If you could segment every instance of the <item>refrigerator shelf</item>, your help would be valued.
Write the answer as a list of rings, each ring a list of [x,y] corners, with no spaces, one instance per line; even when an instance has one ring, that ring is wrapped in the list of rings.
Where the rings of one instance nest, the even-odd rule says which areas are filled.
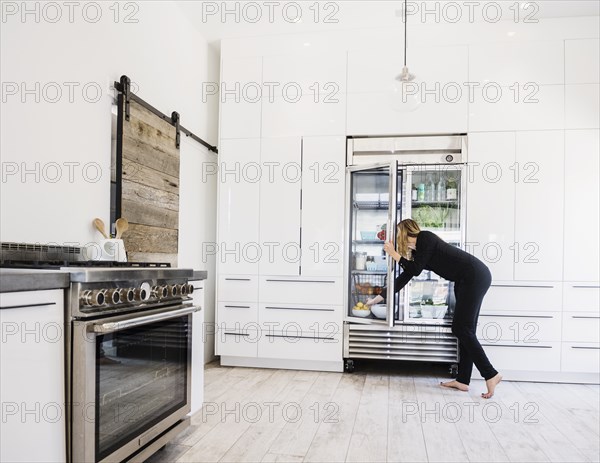
[[[387,275],[387,271],[376,271],[356,270],[352,270],[351,272],[352,274],[363,275]]]
[[[355,209],[364,210],[383,210],[387,211],[389,202],[372,201],[354,201],[353,205]]]
[[[430,207],[445,207],[459,209],[459,202],[456,200],[451,200],[449,201],[411,201],[411,207],[413,208],[429,206]]]
[[[352,240],[352,243],[355,244],[366,244],[370,245],[370,244],[382,246],[386,242],[382,240]]]

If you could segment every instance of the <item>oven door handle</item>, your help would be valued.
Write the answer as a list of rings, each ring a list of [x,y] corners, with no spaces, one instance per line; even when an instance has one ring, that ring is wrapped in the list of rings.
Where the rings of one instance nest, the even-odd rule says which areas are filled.
[[[162,313],[145,316],[136,317],[131,319],[120,321],[97,324],[92,324],[92,331],[96,333],[105,334],[144,325],[151,323],[158,322],[194,313],[202,309],[198,305],[184,308]]]

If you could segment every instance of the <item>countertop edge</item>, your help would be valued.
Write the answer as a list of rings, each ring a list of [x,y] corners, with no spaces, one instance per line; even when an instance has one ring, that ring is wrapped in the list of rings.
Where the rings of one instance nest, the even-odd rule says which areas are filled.
[[[37,272],[33,271],[30,273],[20,273],[0,274],[0,293],[4,293],[47,290],[58,289],[65,289],[69,287],[70,283],[70,278],[68,273],[56,272]]]
[[[188,280],[192,281],[205,280],[208,278],[208,271],[204,270],[194,270],[193,272],[193,276]]]

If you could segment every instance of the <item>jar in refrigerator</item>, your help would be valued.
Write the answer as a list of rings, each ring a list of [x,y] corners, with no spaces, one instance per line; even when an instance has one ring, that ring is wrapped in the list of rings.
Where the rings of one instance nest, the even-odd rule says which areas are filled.
[[[366,252],[357,252],[355,255],[355,269],[358,270],[365,270],[366,268],[367,254]]]
[[[448,180],[447,184],[446,193],[446,199],[449,200],[456,200],[458,197],[457,185],[457,181],[452,177],[451,176]]]

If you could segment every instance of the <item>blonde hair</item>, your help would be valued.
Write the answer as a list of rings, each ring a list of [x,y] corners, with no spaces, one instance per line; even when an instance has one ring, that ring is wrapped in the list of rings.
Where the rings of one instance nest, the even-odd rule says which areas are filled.
[[[417,222],[411,219],[405,219],[397,224],[397,252],[403,257],[407,258],[408,252],[408,237],[417,237],[421,230]]]

